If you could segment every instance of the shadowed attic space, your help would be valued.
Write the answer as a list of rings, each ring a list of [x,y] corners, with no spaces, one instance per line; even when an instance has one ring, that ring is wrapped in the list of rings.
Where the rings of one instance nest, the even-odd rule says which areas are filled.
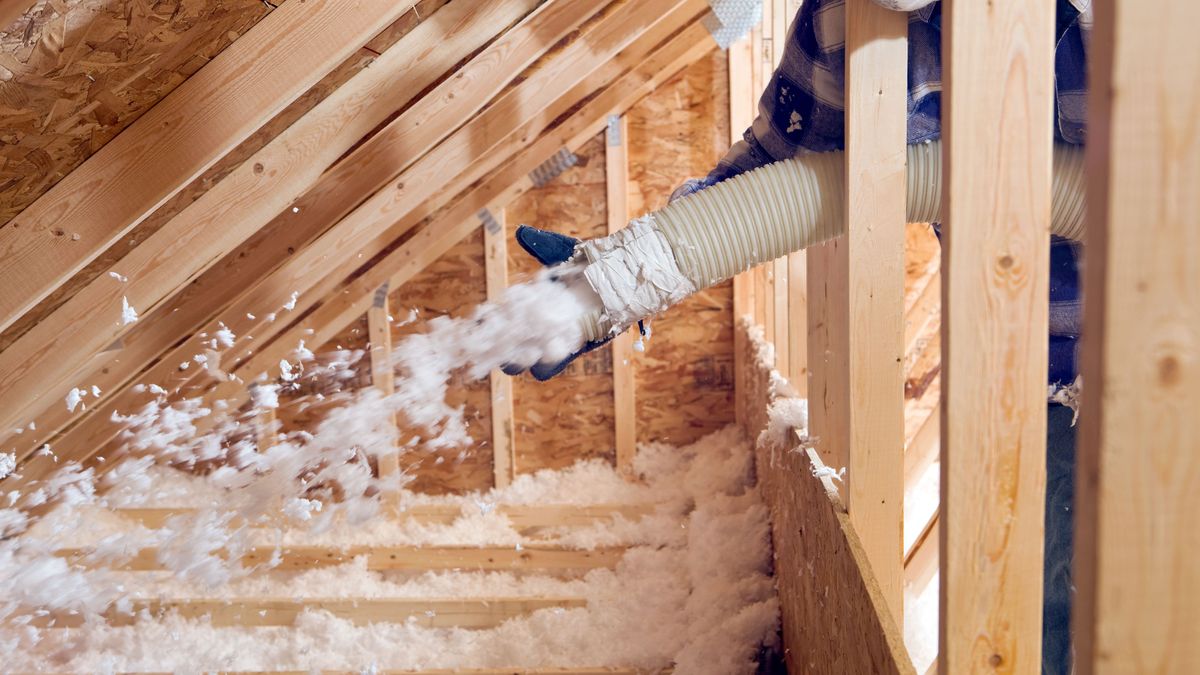
[[[9,110],[0,126],[0,206],[4,251],[0,369],[4,512],[0,641],[29,668],[80,671],[200,667],[272,670],[360,664],[404,669],[575,668],[566,672],[753,672],[779,644],[764,508],[751,481],[751,455],[733,421],[733,329],[730,284],[706,291],[658,322],[644,354],[623,339],[587,355],[549,384],[499,375],[494,348],[472,356],[418,340],[535,276],[537,264],[507,243],[520,222],[594,238],[664,203],[675,183],[708,170],[729,145],[728,67],[701,20],[709,9],[703,0],[567,0],[298,2],[64,0],[25,4],[0,31],[0,96]],[[444,357],[445,388],[413,373],[430,355]],[[167,634],[177,641],[172,662],[160,648]]]

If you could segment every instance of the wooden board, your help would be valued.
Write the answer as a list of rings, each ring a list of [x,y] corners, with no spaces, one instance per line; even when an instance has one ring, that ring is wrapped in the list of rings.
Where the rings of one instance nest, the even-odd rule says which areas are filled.
[[[949,675],[977,672],[1036,672],[1041,668],[1042,564],[1045,466],[1046,396],[1054,42],[1054,6],[1039,0],[1013,0],[1003,3],[949,3],[942,18],[945,91],[942,96],[943,150],[943,311],[940,570],[941,590],[939,672]]]
[[[903,342],[906,183],[907,15],[886,8],[870,0],[848,0],[846,12],[846,156],[846,245],[839,249],[837,287],[824,321],[845,321],[844,341],[830,345],[833,351],[847,353],[846,369],[833,371],[828,377],[847,379],[835,388],[847,395],[844,399],[824,400],[825,405],[846,406],[848,426],[826,429],[821,441],[844,444],[847,459],[846,500],[850,520],[863,543],[877,579],[897,623],[902,622],[903,510],[904,475]]]
[[[335,548],[308,546],[282,547],[279,552],[280,562],[271,569],[283,571],[303,570],[349,563],[359,556],[366,556],[368,570],[498,570],[519,571],[542,570],[583,570],[615,567],[625,551],[619,548],[604,548],[587,551],[545,547],[501,548],[398,547],[372,546],[350,546]],[[78,565],[95,568],[100,567],[131,571],[153,571],[165,569],[159,561],[157,549],[147,548],[141,550],[128,561],[114,565],[91,565],[86,562],[87,549],[60,549],[56,554]],[[277,551],[274,547],[251,548],[241,559],[241,563],[249,568],[270,562]]]
[[[417,598],[411,599],[343,598],[268,598],[137,600],[132,602],[128,612],[106,611],[102,616],[110,627],[133,626],[141,620],[137,615],[144,611],[155,617],[173,613],[184,619],[204,619],[215,627],[245,626],[250,627],[291,627],[303,611],[326,612],[359,626],[377,623],[400,623],[428,628],[486,629],[542,609],[587,607],[586,599],[565,597],[497,597],[493,598]],[[83,616],[64,612],[54,612],[36,617],[28,624],[41,628],[70,628],[84,625]]]
[[[639,330],[635,327],[620,334],[613,339],[610,350],[612,360],[616,463],[618,470],[627,473],[631,472],[636,449],[637,427],[636,393],[634,371],[634,337],[640,338]],[[607,234],[613,234],[626,226],[631,216],[628,206],[629,180],[629,137],[627,116],[609,116],[605,137],[605,161]]]
[[[638,442],[662,441],[683,446],[734,421],[733,380],[732,282],[726,282],[697,294],[652,321],[652,337],[645,341],[646,352],[634,354],[637,395]],[[628,112],[630,197],[629,209],[632,217],[665,206],[672,191],[688,178],[707,175],[728,147],[728,79],[724,54],[716,50],[670,80]]]
[[[367,0],[355,6],[326,1],[282,5],[255,26],[247,40],[239,40],[25,210],[0,231],[0,248],[9,263],[0,271],[0,328],[6,327],[169,198],[261,126],[414,4],[411,0],[398,3],[385,0]]]
[[[815,478],[812,469],[824,467],[816,451],[800,448],[800,440],[793,437],[790,448],[777,448],[761,443],[756,446],[756,464],[762,492],[770,510],[776,576],[781,604],[783,647],[789,673],[915,673],[903,645],[902,635],[873,574],[864,549],[829,477]],[[747,435],[755,439],[767,423],[767,409],[775,396],[772,367],[766,360],[760,336],[747,338],[746,370],[743,388],[747,396]],[[743,321],[738,330],[748,330]]]
[[[1200,5],[1176,0],[1162,3],[1148,16],[1130,2],[1095,2],[1095,46],[1090,77],[1088,136],[1088,227],[1083,259],[1086,298],[1082,373],[1083,389],[1076,476],[1075,603],[1072,627],[1076,640],[1077,670],[1081,673],[1200,673],[1200,565],[1200,531],[1195,522],[1200,509],[1200,254],[1200,86],[1200,52],[1187,28],[1200,20]]]
[[[494,487],[501,488],[509,486],[515,476],[515,434],[513,385],[512,378],[497,369],[489,374],[490,393],[490,408],[492,423],[491,433],[493,476]],[[508,285],[507,229],[505,225],[505,212],[501,209],[492,210],[486,208],[480,212],[485,248],[486,295],[489,302],[495,302],[502,298]]]
[[[495,508],[496,513],[504,516],[522,536],[534,536],[550,528],[563,527],[584,527],[621,518],[636,520],[655,512],[655,504],[607,504],[585,505],[551,504],[520,505],[516,504],[498,504]],[[425,525],[449,525],[465,515],[462,507],[455,505],[423,505],[407,506],[396,513],[395,517]],[[161,528],[171,517],[193,515],[197,510],[188,508],[171,508],[139,507],[115,509],[115,513],[151,529]],[[237,521],[234,527],[253,524]]]

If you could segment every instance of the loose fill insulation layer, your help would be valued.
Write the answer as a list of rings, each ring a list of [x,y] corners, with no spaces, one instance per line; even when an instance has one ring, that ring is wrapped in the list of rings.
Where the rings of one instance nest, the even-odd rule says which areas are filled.
[[[448,524],[421,524],[383,514],[360,527],[334,522],[323,533],[260,527],[244,533],[260,543],[300,541],[336,545],[436,545],[525,547],[555,545],[571,548],[628,547],[614,569],[595,569],[579,577],[456,570],[416,573],[374,572],[361,558],[344,565],[294,573],[261,570],[219,586],[188,582],[164,573],[91,569],[83,573],[89,582],[120,589],[114,607],[148,598],[371,598],[582,597],[586,606],[540,609],[490,629],[428,628],[414,620],[358,625],[322,611],[304,611],[292,627],[229,628],[175,615],[135,617],[130,627],[114,627],[94,616],[79,628],[40,628],[11,622],[0,628],[0,651],[9,655],[5,669],[91,672],[239,670],[501,668],[626,666],[649,669],[674,667],[674,672],[722,675],[754,672],[763,647],[775,647],[778,609],[770,567],[767,512],[751,480],[752,452],[732,426],[683,449],[657,444],[643,446],[634,463],[640,483],[630,483],[602,461],[588,461],[562,471],[521,476],[507,489],[450,498],[402,492],[399,507],[410,511],[433,506],[457,508],[460,515]],[[61,506],[21,537],[48,547],[103,545],[120,537],[127,545],[141,537],[153,544],[156,535],[109,509],[148,506],[210,509],[222,499],[222,490],[206,479],[155,468],[151,490],[113,490],[103,508]],[[641,505],[641,517],[522,534],[503,513],[512,505],[598,505]]]

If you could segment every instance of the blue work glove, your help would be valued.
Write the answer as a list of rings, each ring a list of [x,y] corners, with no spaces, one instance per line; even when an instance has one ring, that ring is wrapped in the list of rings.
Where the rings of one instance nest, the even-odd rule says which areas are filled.
[[[544,266],[549,267],[564,263],[570,259],[579,241],[572,237],[520,224],[515,233],[515,240],[525,251]],[[612,340],[614,336],[610,335],[602,339],[587,342],[576,352],[558,363],[537,363],[527,369],[537,381],[545,381],[559,374],[581,355],[601,347]],[[517,375],[524,371],[523,366],[502,366],[502,371],[511,376]]]

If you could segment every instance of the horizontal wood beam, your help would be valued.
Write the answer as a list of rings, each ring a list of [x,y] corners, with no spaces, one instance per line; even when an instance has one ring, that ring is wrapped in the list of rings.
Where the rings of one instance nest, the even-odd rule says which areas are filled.
[[[240,563],[246,567],[270,566],[273,570],[288,571],[305,570],[349,563],[359,556],[366,557],[368,570],[441,570],[452,569],[505,571],[584,570],[613,567],[621,560],[625,549],[616,547],[581,550],[547,547],[486,547],[474,548],[358,546],[338,547],[306,546],[255,547],[242,556]],[[159,559],[159,551],[155,548],[142,549],[128,560],[113,565],[89,562],[90,550],[86,548],[66,548],[57,550],[56,555],[83,569],[108,569],[130,571],[162,571],[167,569]]]
[[[487,629],[513,618],[524,616],[541,609],[587,607],[586,599],[569,597],[487,597],[483,598],[411,598],[391,599],[369,598],[248,598],[160,600],[133,600],[125,613],[110,609],[102,614],[109,626],[119,627],[136,625],[143,611],[156,618],[169,613],[189,620],[204,619],[214,627],[284,627],[293,625],[300,614],[306,611],[326,612],[359,626],[375,623],[403,623],[429,628]],[[39,628],[70,628],[84,625],[84,615],[56,610],[47,615],[35,616],[29,624]]]
[[[285,4],[273,10],[247,32],[0,230],[0,254],[6,262],[0,273],[0,331],[11,324],[170,198],[415,4],[414,0],[365,0],[352,4],[328,0]],[[120,323],[119,300],[118,311],[108,314],[106,323]]]
[[[657,507],[654,503],[641,504],[559,505],[549,504],[526,505],[498,504],[494,512],[507,518],[515,529],[524,536],[535,535],[546,529],[560,527],[584,527],[620,518],[635,520],[654,513]],[[423,505],[406,506],[392,516],[422,525],[450,525],[466,515],[462,507],[455,505]],[[194,515],[198,510],[189,508],[140,507],[115,509],[115,513],[151,529],[161,529],[170,518]],[[236,518],[233,527],[252,524]],[[266,524],[276,528],[280,523],[273,521]]]
[[[120,320],[123,303],[128,302],[147,320],[164,301],[243,242],[317,182],[342,184],[343,198],[322,200],[308,212],[293,206],[292,218],[327,227],[363,197],[354,188],[376,189],[455,130],[558,39],[577,27],[590,0],[555,0],[504,35],[352,153],[323,178],[324,170],[387,117],[416,90],[403,76],[421,62],[423,54],[405,49],[405,39],[388,51],[378,64],[362,71],[112,266],[128,280],[119,284],[107,275],[100,275],[0,354],[0,429],[17,427],[48,398],[58,399],[71,389],[78,367],[131,329]],[[476,45],[535,5],[535,0],[508,0],[484,16],[450,4],[447,20],[472,34],[469,45]],[[301,285],[291,283],[282,287],[260,284],[253,308],[225,319],[231,328],[253,322],[267,323]],[[439,39],[429,38],[418,49],[436,47]],[[89,331],[72,331],[71,326],[89,324]],[[309,252],[310,257],[321,254],[320,248]]]

